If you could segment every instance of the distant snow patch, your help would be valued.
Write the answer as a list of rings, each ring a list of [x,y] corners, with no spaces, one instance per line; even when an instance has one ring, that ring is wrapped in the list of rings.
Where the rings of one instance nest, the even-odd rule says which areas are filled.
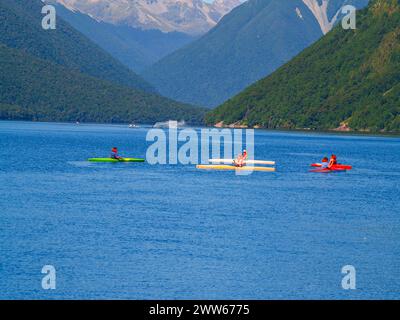
[[[332,19],[333,20],[329,20],[328,13],[328,9],[329,1],[331,0],[302,0],[304,4],[308,7],[313,14],[317,20],[323,33],[323,34],[327,34],[333,27],[336,22],[341,10],[340,8],[335,15]],[[319,5],[319,1],[323,1],[321,5]]]
[[[296,12],[299,18],[303,20],[304,20],[303,16],[300,9],[297,7],[296,8]]]

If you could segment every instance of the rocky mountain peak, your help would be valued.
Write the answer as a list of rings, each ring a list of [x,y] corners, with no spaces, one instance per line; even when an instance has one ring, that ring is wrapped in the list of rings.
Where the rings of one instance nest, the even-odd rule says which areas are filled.
[[[221,18],[235,7],[241,4],[241,0],[216,0],[210,3],[202,0],[48,0],[48,2],[56,2],[73,11],[78,11],[89,15],[97,20],[118,25],[127,25],[135,28],[150,29],[157,29],[166,32],[178,31],[193,35],[203,34],[216,25]]]

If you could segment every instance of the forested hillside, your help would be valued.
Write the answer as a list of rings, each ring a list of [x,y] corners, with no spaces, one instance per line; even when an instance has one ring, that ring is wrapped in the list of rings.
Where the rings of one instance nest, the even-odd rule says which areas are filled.
[[[400,132],[400,0],[373,0],[367,9],[357,12],[357,30],[345,30],[339,26],[319,41],[268,77],[254,84],[207,115],[207,123],[214,124],[222,121],[225,125],[234,123],[251,126],[259,126],[268,128],[331,129],[354,130],[376,132]]]
[[[57,16],[57,30],[44,30],[41,24],[43,3],[37,0],[0,1],[0,119],[17,119],[47,121],[73,121],[110,122],[153,122],[171,119],[182,120],[193,123],[202,123],[204,110],[167,99],[157,94],[152,87],[139,77]]]
[[[162,94],[176,100],[208,107],[215,107],[244,89],[249,85],[271,73],[319,39],[323,35],[323,31],[330,27],[328,22],[334,21],[342,6],[349,3],[361,7],[367,4],[368,0],[326,0],[327,7],[313,13],[303,0],[249,0],[225,16],[218,25],[198,40],[164,58],[142,73],[143,77],[151,83]],[[314,3],[316,8],[322,1],[315,0],[306,0],[310,3]],[[317,18],[326,17],[327,21],[323,20],[320,25]]]
[[[202,123],[204,111],[199,108],[178,103],[157,95],[115,84],[73,71],[45,60],[39,59],[27,53],[0,44],[0,119],[17,119],[41,121],[74,121],[78,120],[86,122],[128,122],[135,121],[145,123],[151,123],[173,119],[182,119],[192,123]]]
[[[130,70],[125,66],[85,37],[58,16],[57,21],[56,30],[43,30],[41,21],[44,16],[41,12],[44,5],[40,0],[21,0],[4,1],[0,1],[0,42],[9,47],[23,50],[42,59],[48,60],[67,67],[95,77],[115,82],[135,88],[153,92],[156,91],[139,76]]]

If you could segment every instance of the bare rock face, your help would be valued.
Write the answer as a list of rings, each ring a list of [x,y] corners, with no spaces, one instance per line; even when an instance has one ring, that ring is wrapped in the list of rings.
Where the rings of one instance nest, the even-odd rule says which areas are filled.
[[[341,124],[338,128],[332,129],[335,131],[344,132],[348,132],[352,130],[348,125],[347,123],[341,123]]]
[[[328,14],[328,8],[329,4],[334,1],[326,0],[302,0],[303,2],[309,9],[311,11],[318,22],[323,33],[323,34],[327,34],[331,30],[335,24],[340,14],[341,8],[336,12],[334,16],[330,18]],[[346,1],[342,1],[344,6],[346,3]]]
[[[79,11],[89,15],[97,20],[118,25],[126,25],[137,28],[148,29],[157,29],[166,32],[178,31],[193,35],[199,35],[204,33],[216,25],[221,18],[235,7],[241,4],[241,0],[216,0],[210,4],[201,0],[47,0],[47,2],[57,2],[74,11]]]
[[[224,126],[224,121],[221,121],[217,123],[214,125],[214,127],[219,128],[223,128]]]

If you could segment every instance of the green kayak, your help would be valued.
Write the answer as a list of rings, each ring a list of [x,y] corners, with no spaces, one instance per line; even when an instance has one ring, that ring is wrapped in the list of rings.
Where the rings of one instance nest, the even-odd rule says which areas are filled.
[[[123,158],[119,159],[107,158],[89,158],[88,161],[93,162],[144,162],[145,160],[146,159],[138,158]]]

